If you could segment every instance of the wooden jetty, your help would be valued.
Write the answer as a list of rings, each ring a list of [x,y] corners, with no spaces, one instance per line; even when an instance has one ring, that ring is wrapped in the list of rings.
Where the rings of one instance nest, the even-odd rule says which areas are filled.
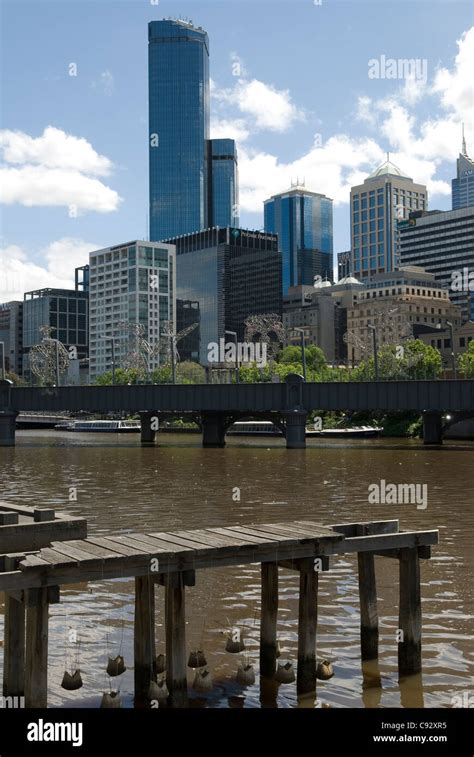
[[[165,634],[167,667],[166,674],[171,706],[184,707],[187,703],[185,612],[185,590],[195,585],[197,571],[206,568],[261,563],[260,674],[272,678],[277,667],[278,568],[285,568],[299,572],[297,691],[300,696],[314,693],[316,688],[316,643],[319,570],[329,570],[330,557],[354,553],[358,556],[361,621],[361,654],[363,661],[378,657],[378,617],[374,557],[381,556],[398,560],[400,580],[399,628],[403,631],[403,641],[397,645],[400,676],[419,673],[421,669],[421,632],[420,559],[430,557],[430,546],[438,543],[438,531],[400,531],[398,519],[382,521],[327,525],[306,521],[246,525],[99,537],[52,543],[35,554],[27,555],[0,573],[0,587],[27,609],[26,636],[21,614],[10,615],[8,634],[12,637],[12,626],[17,643],[5,647],[6,666],[25,670],[24,693],[27,707],[46,707],[47,700],[48,605],[59,601],[60,587],[77,582],[135,577],[134,671],[136,696],[145,696],[152,678],[155,655],[155,583],[165,586]]]
[[[18,570],[18,565],[32,552],[49,545],[52,541],[75,540],[85,538],[87,534],[87,523],[85,519],[64,513],[55,513],[54,509],[14,505],[8,502],[0,501],[0,575],[7,575]],[[8,591],[8,587],[2,587],[5,591],[4,650],[3,691],[5,696],[23,696],[25,687],[25,609],[35,603],[35,589],[31,594],[27,592]],[[35,631],[31,623],[33,615],[28,618],[30,640]],[[48,597],[53,598],[55,589],[48,589]],[[47,648],[45,657],[42,661],[43,666],[47,660]]]

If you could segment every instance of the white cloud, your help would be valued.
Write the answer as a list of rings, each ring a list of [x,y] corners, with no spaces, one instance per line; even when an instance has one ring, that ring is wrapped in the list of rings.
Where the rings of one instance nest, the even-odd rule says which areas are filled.
[[[28,207],[35,206],[74,206],[78,213],[89,210],[106,213],[117,210],[121,200],[117,192],[95,177],[107,175],[111,172],[113,165],[108,158],[97,153],[87,140],[70,135],[52,126],[48,126],[40,137],[34,138],[22,132],[5,130],[0,133],[0,146],[3,150],[4,160],[7,165],[0,167],[0,178],[2,182],[1,201],[6,204],[18,203]]]
[[[106,69],[106,70],[102,72],[97,80],[92,81],[91,87],[101,92],[107,96],[111,96],[113,93],[115,88],[115,84],[114,77],[110,70]]]
[[[0,132],[0,146],[3,150],[4,160],[11,164],[27,164],[39,165],[50,168],[74,169],[92,175],[102,176],[110,174],[113,164],[108,158],[97,153],[86,139],[76,137],[52,126],[47,126],[40,137],[35,138],[21,131],[4,130]]]
[[[233,139],[240,143],[245,141],[248,139],[250,132],[245,120],[241,119],[229,120],[231,119],[213,119],[211,122],[211,138],[213,139],[226,138]]]
[[[455,65],[452,71],[444,67],[437,70],[432,90],[440,96],[443,107],[453,112],[461,120],[469,113],[472,121],[472,112],[474,101],[474,27],[469,28],[457,42],[458,51],[455,61]]]
[[[252,118],[252,130],[266,130],[280,132],[285,132],[297,121],[304,120],[304,112],[296,107],[292,101],[289,90],[278,90],[271,85],[255,79],[250,80],[238,79],[233,88],[220,89],[214,84],[212,92],[214,100],[222,104],[234,105],[242,113]]]
[[[17,245],[9,245],[0,249],[0,267],[2,274],[0,281],[0,302],[12,300],[23,300],[24,292],[44,288],[74,288],[74,268],[88,263],[88,254],[101,246],[94,243],[88,243],[80,239],[65,237],[52,243],[40,251],[45,261],[45,265],[39,265],[31,260],[23,249]]]

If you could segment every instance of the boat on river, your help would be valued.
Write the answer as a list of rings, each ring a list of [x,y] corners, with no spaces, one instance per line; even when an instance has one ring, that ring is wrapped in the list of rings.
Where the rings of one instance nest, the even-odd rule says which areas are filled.
[[[138,433],[141,429],[140,420],[77,420],[66,424],[58,424],[57,429],[78,432],[114,433]]]

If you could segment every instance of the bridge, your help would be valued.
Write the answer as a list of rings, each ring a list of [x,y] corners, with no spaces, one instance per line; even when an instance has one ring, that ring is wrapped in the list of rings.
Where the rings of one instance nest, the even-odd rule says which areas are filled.
[[[282,383],[175,385],[168,384],[150,385],[80,386],[48,387],[20,387],[0,385],[0,446],[11,446],[15,444],[15,422],[18,413],[36,411],[55,413],[85,411],[93,413],[120,412],[136,413],[140,415],[142,428],[141,439],[143,444],[154,444],[159,420],[169,416],[196,420],[202,429],[203,447],[224,447],[226,430],[236,421],[248,418],[270,420],[283,430],[288,448],[305,448],[305,430],[308,414],[313,411],[415,411],[423,415],[423,436],[426,444],[441,444],[443,435],[443,415],[450,414],[448,423],[474,416],[474,380],[379,381],[367,382],[305,382],[300,375],[292,374]]]

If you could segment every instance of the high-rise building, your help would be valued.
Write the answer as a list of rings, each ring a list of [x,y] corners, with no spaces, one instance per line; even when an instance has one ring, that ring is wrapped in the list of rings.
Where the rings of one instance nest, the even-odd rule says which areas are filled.
[[[351,188],[351,249],[352,257],[351,272],[356,278],[364,280],[376,274],[394,270],[399,266],[397,227],[397,220],[407,219],[411,210],[425,210],[427,206],[427,190],[424,185],[416,184],[388,160],[369,176],[363,183]]]
[[[452,301],[461,308],[463,320],[469,320],[472,316],[472,293],[474,274],[474,205],[456,210],[419,212],[411,213],[407,221],[399,223],[399,234],[401,266],[420,266],[435,275],[436,281],[448,290]]]
[[[474,205],[474,161],[468,156],[464,134],[464,125],[463,127],[462,151],[457,160],[457,176],[452,181],[452,209],[455,210]]]
[[[372,355],[372,332],[368,327],[375,324],[379,349],[385,344],[402,344],[405,338],[418,338],[423,334],[436,333],[447,328],[446,324],[450,321],[455,329],[461,326],[461,310],[451,302],[448,291],[437,282],[434,275],[417,266],[405,266],[396,271],[373,275],[364,290],[358,293],[357,299],[348,311],[347,325],[349,338],[349,356],[353,363]],[[361,348],[365,344],[366,352]]]
[[[80,290],[52,289],[46,288],[25,293],[23,305],[23,376],[27,379],[31,379],[29,360],[29,352],[32,347],[40,343],[45,335],[39,330],[44,326],[51,327],[51,338],[59,340],[67,348],[76,347],[78,360],[84,360],[88,355],[88,293]]]
[[[22,315],[23,303],[19,301],[10,301],[0,305],[0,342],[4,342],[4,348],[5,368],[7,372],[12,372],[21,375],[22,371],[22,332],[23,328],[22,319]]]
[[[245,330],[244,321],[251,315],[270,313],[281,315],[282,309],[281,278],[281,256],[276,235],[237,228],[215,228],[167,240],[168,244],[176,245],[176,291],[178,300],[199,302],[199,340],[200,348],[199,363],[207,365],[209,345],[224,337],[226,329],[236,332],[240,341],[244,340]]]
[[[351,274],[351,250],[337,253],[337,263],[338,281],[342,279]]]
[[[147,359],[147,368],[153,370],[159,366],[158,344],[166,321],[175,321],[175,248],[168,244],[138,241],[133,241],[123,244],[105,248],[90,253],[90,323],[89,334],[90,356],[90,379],[111,370],[114,356],[116,366],[122,367],[131,353],[138,350],[132,330],[135,325],[143,326],[143,339],[147,341],[153,352]]]
[[[208,206],[209,210],[208,219],[210,227],[218,226],[223,227],[230,226],[235,227],[239,226],[238,170],[236,145],[233,139],[214,139],[208,141],[208,165],[210,170],[208,186],[209,190],[209,197]]]
[[[197,324],[191,331],[180,339],[177,345],[178,352],[181,360],[183,360],[199,362],[200,354],[200,301],[184,300],[178,298],[176,301],[176,332],[177,334]]]
[[[149,104],[149,183],[150,239],[157,241],[219,225],[238,225],[237,153],[234,141],[229,139],[210,140],[209,91],[209,39],[205,30],[186,21],[166,19],[150,22],[148,26]]]
[[[290,287],[301,285],[312,285],[315,276],[332,279],[333,233],[332,200],[324,195],[309,191],[305,187],[296,185],[285,192],[273,196],[264,202],[264,226],[266,232],[278,234],[279,243],[282,254],[282,279],[283,295],[287,294]]]

